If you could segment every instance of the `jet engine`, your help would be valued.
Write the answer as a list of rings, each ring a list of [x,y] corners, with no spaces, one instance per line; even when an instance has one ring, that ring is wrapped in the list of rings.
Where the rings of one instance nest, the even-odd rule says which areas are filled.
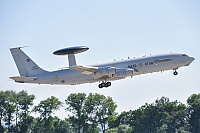
[[[110,68],[103,69],[96,72],[93,74],[103,76],[107,75],[111,75],[116,73],[116,69],[114,67],[110,67]]]
[[[132,69],[125,69],[127,70],[122,70],[114,74],[113,73],[113,77],[124,77],[133,76],[133,74],[134,70]]]

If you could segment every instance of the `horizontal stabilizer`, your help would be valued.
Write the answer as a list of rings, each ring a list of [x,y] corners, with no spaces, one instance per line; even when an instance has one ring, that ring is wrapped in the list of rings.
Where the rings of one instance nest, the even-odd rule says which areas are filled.
[[[14,77],[9,77],[14,80],[16,81],[14,82],[18,82],[22,83],[30,81],[33,81],[37,79],[36,77],[28,77],[20,76],[16,76]]]

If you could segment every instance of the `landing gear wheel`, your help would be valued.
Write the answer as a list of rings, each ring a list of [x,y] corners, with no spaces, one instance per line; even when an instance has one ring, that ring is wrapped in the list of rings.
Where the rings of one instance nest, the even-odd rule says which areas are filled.
[[[173,73],[175,76],[179,74],[178,73],[177,71],[173,71],[175,72]]]
[[[102,87],[105,87],[106,85],[106,83],[101,83]]]
[[[98,85],[99,88],[107,87],[106,88],[110,86],[111,86],[111,82],[107,82],[107,83],[104,82]]]
[[[102,84],[99,84],[98,86],[99,88],[103,88]]]
[[[106,87],[107,89],[108,85],[106,82],[104,87]]]
[[[108,87],[111,86],[111,82],[108,82],[106,83]]]

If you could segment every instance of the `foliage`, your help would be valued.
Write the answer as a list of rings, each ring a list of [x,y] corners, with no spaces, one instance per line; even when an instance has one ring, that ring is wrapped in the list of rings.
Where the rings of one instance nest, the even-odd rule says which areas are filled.
[[[166,97],[161,97],[160,99],[156,99],[154,103],[147,103],[135,110],[125,111],[118,114],[115,111],[117,107],[116,103],[112,99],[111,97],[107,97],[101,94],[91,94],[87,95],[84,93],[70,94],[65,101],[65,108],[68,115],[64,120],[60,119],[55,116],[53,117],[54,112],[58,110],[63,106],[61,101],[59,101],[57,97],[52,96],[42,101],[31,110],[35,97],[34,95],[30,95],[25,91],[16,92],[14,91],[0,91],[0,132],[21,133],[29,132],[32,133],[48,132],[49,133],[86,133],[98,133],[102,132],[109,133],[164,133],[172,132],[177,133],[200,133],[200,94],[194,94],[190,96],[187,100],[188,106],[176,101],[171,101]],[[32,113],[38,113],[41,115],[38,117],[33,117]]]
[[[187,100],[188,106],[188,117],[191,130],[192,133],[199,133],[200,131],[200,93],[198,94],[194,94],[190,96]]]
[[[30,125],[32,117],[30,116],[29,115],[29,107],[33,105],[33,101],[35,98],[35,96],[33,95],[28,95],[28,93],[24,91],[19,91],[21,92],[17,93],[13,91],[4,91],[6,92],[1,91],[0,94],[0,117],[0,124],[2,120],[3,120],[8,128],[8,132],[19,132],[17,131],[26,132],[28,129],[28,125]],[[2,123],[0,131],[2,131],[3,133]],[[14,126],[13,121],[15,121],[15,127]],[[19,122],[18,119],[18,118],[20,118]],[[15,113],[15,116],[14,115]],[[15,117],[15,120],[14,119]],[[5,129],[4,130],[5,132]]]
[[[17,94],[16,99],[15,106],[16,110],[15,108],[16,118],[16,129],[18,129],[19,127],[20,132],[27,132],[30,127],[31,122],[32,124],[33,119],[33,118],[34,117],[30,116],[30,112],[29,110],[32,105],[33,107],[33,101],[35,98],[35,96],[33,95],[27,95],[29,94],[25,91],[21,91]],[[20,121],[18,123],[17,119],[19,116]]]
[[[79,133],[80,133],[82,129],[83,132],[86,132],[87,122],[86,124],[87,119],[87,115],[86,113],[85,106],[86,94],[82,93],[77,93],[79,94],[70,94],[70,96],[68,96],[68,97],[65,101],[67,105],[67,106],[66,110],[72,113],[72,116],[69,117],[70,121],[71,119],[72,125],[75,129],[76,128]]]
[[[124,125],[119,125],[118,127],[109,129],[105,132],[107,133],[131,133],[132,132],[132,128],[128,126],[123,124]]]
[[[107,99],[104,95],[96,94],[91,94],[91,92],[87,98],[86,103],[86,110],[88,114],[89,121],[91,122],[93,126],[100,124],[101,128],[102,131],[105,132],[106,126],[107,125],[111,122],[115,120],[116,113],[115,112],[117,106],[113,101],[111,97],[107,97]]]
[[[88,97],[83,93],[80,93],[76,94],[71,94],[65,101],[67,105],[67,106],[66,110],[70,112],[72,115],[68,118],[70,119],[72,123],[74,128],[77,128],[78,133],[83,132],[97,132],[98,127],[100,124],[102,132],[105,132],[106,126],[113,118],[115,114],[115,110],[117,106],[113,101],[111,97],[106,97],[102,95],[98,94],[94,94],[90,93]]]
[[[185,105],[176,101],[172,102],[170,102],[168,98],[162,97],[161,99],[157,99],[154,103],[150,104],[146,104],[135,110],[126,112],[122,112],[118,117],[115,124],[113,124],[117,127],[119,125],[124,124],[128,126],[132,127],[132,131],[137,133],[141,132],[146,133],[167,132],[175,132],[181,129],[187,131],[188,129],[188,124],[186,120],[187,111]]]
[[[45,119],[49,117],[50,117],[54,110],[58,110],[61,106],[62,103],[58,100],[59,99],[53,96],[50,96],[52,97],[46,99],[46,100],[41,101],[38,105],[39,106],[34,106],[33,112],[34,110],[34,112],[38,112],[40,113],[40,117]]]
[[[45,132],[50,132],[54,129],[53,124],[54,124],[53,121],[54,120],[52,116],[51,115],[52,113],[60,108],[62,104],[58,99],[59,98],[57,98],[53,96],[50,96],[52,97],[46,99],[46,100],[41,101],[37,106],[34,106],[33,111],[35,112],[39,112],[40,114],[40,118],[36,121],[43,124],[44,124],[41,130]]]

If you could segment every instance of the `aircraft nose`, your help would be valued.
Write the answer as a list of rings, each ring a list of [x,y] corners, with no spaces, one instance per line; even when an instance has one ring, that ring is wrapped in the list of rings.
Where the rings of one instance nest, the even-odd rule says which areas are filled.
[[[193,57],[189,57],[188,56],[187,61],[189,63],[184,66],[189,66],[192,62],[193,61],[196,59]]]
[[[194,57],[190,57],[191,62],[195,60],[195,58]]]

